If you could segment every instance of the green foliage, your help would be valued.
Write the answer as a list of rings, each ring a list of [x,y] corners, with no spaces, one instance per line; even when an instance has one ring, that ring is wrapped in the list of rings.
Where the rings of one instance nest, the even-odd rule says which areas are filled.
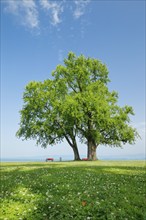
[[[43,147],[57,143],[61,141],[65,138],[73,149],[77,149],[76,138],[78,136],[80,141],[88,144],[88,148],[92,151],[88,158],[93,159],[92,149],[97,147],[100,144],[119,147],[126,143],[133,144],[138,136],[139,136],[136,130],[130,124],[130,115],[134,115],[132,107],[128,106],[121,107],[117,105],[118,101],[118,94],[114,91],[109,91],[107,84],[110,81],[108,77],[108,71],[105,64],[103,64],[98,60],[91,58],[87,58],[81,55],[78,58],[74,53],[70,52],[64,61],[64,65],[58,65],[51,75],[55,78],[52,80],[46,80],[43,82],[30,82],[26,87],[23,98],[24,102],[23,108],[20,112],[21,116],[20,128],[17,133],[17,136],[26,139],[32,138],[37,140],[37,143]]]
[[[49,144],[54,144],[63,139],[69,126],[68,126],[67,122],[65,125],[64,121],[65,117],[62,110],[64,105],[63,102],[66,92],[66,88],[62,80],[58,80],[55,84],[52,80],[46,80],[43,82],[30,82],[26,87],[23,98],[24,102],[23,108],[20,112],[21,116],[20,128],[17,133],[17,136],[20,137],[36,139],[38,144],[42,145],[42,147],[46,147]],[[70,132],[70,130],[67,131]]]
[[[51,219],[53,220],[68,219],[83,220],[87,219],[90,220],[102,219],[113,220],[121,220],[125,219],[130,220],[145,219],[146,214],[145,209],[146,204],[145,197],[145,172],[144,161],[98,161],[94,162],[74,162],[32,163],[1,163],[1,212],[0,219],[27,220],[25,219],[34,220],[34,219],[41,220]]]
[[[71,52],[68,56],[68,58],[64,60],[65,66],[58,65],[56,69],[53,74],[56,80],[60,79],[64,79],[69,89],[68,89],[70,96],[66,101],[70,102],[71,106],[67,106],[70,110],[71,116],[75,118],[78,131],[81,140],[89,141],[89,140],[93,141],[96,145],[103,144],[111,146],[121,147],[123,144],[128,143],[133,144],[138,136],[137,131],[129,125],[130,121],[129,114],[134,115],[132,107],[127,106],[123,107],[119,107],[117,104],[118,100],[118,94],[114,91],[110,92],[108,89],[107,84],[109,82],[108,73],[106,66],[99,61],[91,58],[86,58],[82,55],[78,57]]]

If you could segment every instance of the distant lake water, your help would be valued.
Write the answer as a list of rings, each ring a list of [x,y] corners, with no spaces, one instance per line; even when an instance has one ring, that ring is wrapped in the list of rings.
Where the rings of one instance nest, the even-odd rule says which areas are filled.
[[[48,157],[54,158],[54,161],[70,161],[74,160],[73,155],[60,155],[62,156],[55,155],[51,155],[49,156],[43,156],[37,157],[39,156],[33,157],[23,157],[9,158],[11,157],[5,158],[1,158],[1,162],[45,162]],[[110,157],[104,156],[100,157],[99,160],[146,160],[146,155],[141,155],[141,154],[139,155],[134,155],[118,156],[108,156]],[[81,155],[81,159],[86,157],[86,155]]]

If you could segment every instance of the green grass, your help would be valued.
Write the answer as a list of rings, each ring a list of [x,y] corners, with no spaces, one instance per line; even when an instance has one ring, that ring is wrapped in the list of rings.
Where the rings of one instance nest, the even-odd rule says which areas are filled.
[[[71,220],[69,219],[82,220],[142,220],[146,219],[146,203],[145,198],[146,194],[145,161],[107,161],[85,162],[63,162],[33,163],[1,163],[1,208],[0,219],[7,220],[11,219],[26,220]]]

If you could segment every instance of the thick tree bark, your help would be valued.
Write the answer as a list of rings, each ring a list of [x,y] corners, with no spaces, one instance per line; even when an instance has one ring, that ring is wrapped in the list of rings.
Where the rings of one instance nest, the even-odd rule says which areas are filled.
[[[67,141],[72,148],[74,153],[74,160],[81,160],[80,157],[77,145],[75,137],[72,137],[71,140],[68,138],[69,137],[65,135],[65,137]]]
[[[87,156],[88,160],[97,160],[96,152],[97,144],[96,146],[96,141],[94,139],[93,132],[94,128],[93,130],[92,117],[92,113],[90,111],[87,113],[88,117],[88,124],[87,122],[88,126],[88,132],[86,137],[87,139],[88,148],[87,152]]]
[[[75,142],[72,147],[74,154],[74,160],[80,160],[79,152],[77,146],[77,144]]]
[[[87,156],[88,160],[97,160],[96,151],[97,145],[96,145],[94,140],[92,139],[88,139],[88,149]]]

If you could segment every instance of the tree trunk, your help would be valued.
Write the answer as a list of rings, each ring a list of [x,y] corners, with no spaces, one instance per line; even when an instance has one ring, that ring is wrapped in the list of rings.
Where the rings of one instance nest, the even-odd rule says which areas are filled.
[[[72,146],[72,147],[74,154],[74,160],[81,160],[80,157],[78,149],[76,142],[74,142]]]
[[[96,151],[97,145],[96,145],[94,140],[93,139],[89,139],[91,140],[88,140],[88,149],[87,156],[88,160],[97,160]]]
[[[65,137],[67,141],[72,148],[74,153],[74,160],[81,160],[80,157],[77,145],[75,137],[71,137],[71,141],[68,137],[68,136],[65,135]]]

